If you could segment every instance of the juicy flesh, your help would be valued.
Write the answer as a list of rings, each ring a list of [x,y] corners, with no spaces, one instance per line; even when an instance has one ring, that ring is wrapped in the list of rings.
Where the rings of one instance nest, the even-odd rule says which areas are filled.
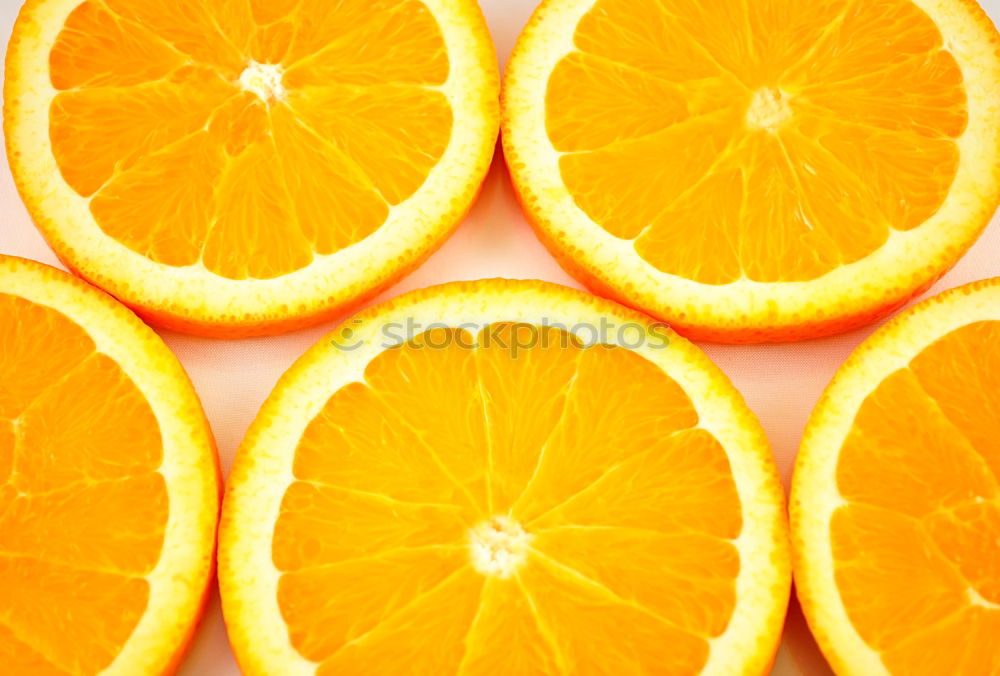
[[[743,279],[766,282],[810,280],[867,256],[886,242],[892,231],[917,228],[939,209],[956,174],[959,158],[956,141],[968,123],[962,73],[932,20],[908,0],[767,0],[744,2],[598,0],[575,29],[574,50],[557,64],[548,83],[546,115],[548,134],[559,155],[562,178],[580,209],[612,235],[632,242],[638,254],[658,270],[709,284],[724,284]]]
[[[540,329],[533,347],[512,353],[510,337],[533,327],[505,324],[491,335],[438,329],[381,354],[367,366],[364,381],[338,390],[304,432],[294,462],[295,481],[287,490],[273,536],[273,560],[281,572],[277,600],[296,650],[321,665],[318,673],[404,673],[415,663],[428,673],[493,673],[503,664],[513,673],[577,673],[601,664],[608,674],[696,673],[706,661],[710,639],[724,632],[733,611],[740,560],[732,540],[742,532],[741,508],[727,457],[717,440],[701,427],[687,394],[661,370],[635,353],[616,347],[581,347],[558,329]]]
[[[881,654],[892,674],[996,673],[1000,668],[995,639],[1000,630],[1000,353],[1000,320],[966,325],[935,342],[918,355],[907,368],[890,375],[865,399],[839,457],[837,485],[847,504],[833,513],[831,536],[837,583],[849,617],[863,639]]]
[[[89,202],[92,214],[104,232],[136,252],[167,266],[203,265],[211,272],[230,279],[279,277],[309,265],[316,255],[329,255],[365,238],[386,221],[391,208],[407,199],[421,186],[444,152],[451,135],[451,105],[437,88],[448,79],[449,64],[439,26],[420,1],[322,0],[86,0],[70,15],[50,55],[51,81],[58,91],[50,109],[50,136],[54,154],[66,182]]]
[[[113,660],[144,612],[148,596],[147,576],[160,557],[168,509],[166,487],[159,468],[163,451],[158,424],[145,398],[117,364],[99,352],[86,332],[59,312],[13,296],[0,293],[0,538],[0,655],[7,673],[51,675],[98,673]]]

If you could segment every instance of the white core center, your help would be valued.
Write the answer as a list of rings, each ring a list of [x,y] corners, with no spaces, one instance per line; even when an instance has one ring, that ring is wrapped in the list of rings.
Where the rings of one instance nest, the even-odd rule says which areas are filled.
[[[501,578],[509,578],[526,560],[529,547],[532,536],[525,532],[519,523],[506,516],[497,516],[479,524],[470,530],[470,555],[473,567],[480,573]]]
[[[284,70],[280,64],[262,64],[252,60],[240,76],[238,83],[243,90],[254,93],[262,100],[268,103],[276,100],[280,101],[284,99],[287,93],[282,81]]]
[[[792,109],[788,101],[788,96],[780,90],[766,87],[757,91],[754,95],[746,114],[746,125],[752,129],[761,129],[773,132],[782,124],[792,117]]]

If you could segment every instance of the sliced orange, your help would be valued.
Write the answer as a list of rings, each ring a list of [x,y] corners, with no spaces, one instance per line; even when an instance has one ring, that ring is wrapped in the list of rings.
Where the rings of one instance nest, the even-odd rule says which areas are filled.
[[[0,255],[0,658],[3,673],[38,676],[164,674],[173,672],[200,616],[212,571],[220,485],[211,433],[194,390],[177,360],[154,332],[113,299],[69,275],[39,263]]]
[[[155,322],[179,330],[212,335],[245,335],[277,332],[320,321],[378,292],[418,264],[453,230],[471,204],[490,163],[498,131],[499,83],[496,59],[482,14],[473,0],[27,0],[15,25],[7,58],[4,113],[8,155],[18,188],[35,221],[66,264]]]
[[[1000,282],[1000,278],[953,289],[916,306],[873,335],[841,367],[810,419],[796,466],[792,492],[792,527],[797,589],[805,613],[819,644],[838,674],[868,676],[883,674],[914,676],[949,674],[974,675],[1000,674],[1000,500]]]
[[[774,654],[787,602],[789,570],[782,491],[763,431],[729,381],[698,349],[642,315],[577,291],[543,282],[488,280],[424,289],[369,310],[314,347],[283,377],[248,433],[232,470],[220,531],[220,582],[230,639],[245,674],[764,674]]]
[[[748,3],[695,0],[545,0],[519,39],[507,71],[502,115],[505,154],[527,216],[565,267],[595,290],[650,313],[693,338],[737,342],[794,340],[847,330],[889,313],[941,276],[977,238],[1000,201],[1000,36],[975,0],[754,0]]]

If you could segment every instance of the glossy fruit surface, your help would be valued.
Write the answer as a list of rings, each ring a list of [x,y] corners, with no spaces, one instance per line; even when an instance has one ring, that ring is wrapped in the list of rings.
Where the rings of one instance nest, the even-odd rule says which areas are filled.
[[[793,484],[791,512],[797,588],[805,613],[823,651],[838,673],[855,675],[992,674],[1000,670],[1000,659],[992,639],[1000,629],[1000,361],[1000,278],[955,288],[918,305],[885,326],[861,346],[840,369],[810,419],[797,462]]]
[[[158,324],[193,333],[228,336],[273,333],[320,321],[375,294],[414,267],[446,238],[470,206],[489,165],[497,136],[499,79],[492,44],[478,5],[470,0],[383,1],[269,0],[30,0],[23,6],[10,43],[5,82],[5,125],[8,154],[19,191],[46,238],[66,264]]]
[[[214,443],[197,397],[181,366],[156,334],[110,297],[68,274],[32,261],[0,255],[0,552],[0,651],[4,673],[43,676],[173,673],[200,615],[213,569],[219,486]]]
[[[505,155],[527,217],[566,268],[596,291],[654,315],[691,338],[735,342],[795,340],[847,330],[893,311],[951,267],[982,231],[1000,200],[1000,35],[973,0],[765,0],[739,3],[692,0],[549,0],[541,4],[519,40],[507,70],[502,112]]]
[[[778,642],[789,585],[782,490],[762,430],[728,380],[696,347],[642,315],[565,287],[530,281],[485,280],[424,289],[367,310],[315,346],[283,377],[246,436],[230,478],[220,538],[220,579],[231,642],[245,674],[447,673],[765,673]]]

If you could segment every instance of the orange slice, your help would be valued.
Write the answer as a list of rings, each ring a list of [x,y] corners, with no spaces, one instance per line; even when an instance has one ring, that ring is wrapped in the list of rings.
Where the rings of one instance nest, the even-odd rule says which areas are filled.
[[[889,313],[940,277],[978,237],[1000,200],[1000,35],[973,0],[755,0],[751,2],[708,2],[701,0],[545,0],[518,41],[507,71],[502,115],[505,154],[528,219],[567,269],[595,290],[659,317],[690,338],[734,342],[795,340],[847,330]]]
[[[283,377],[247,434],[231,474],[220,530],[220,582],[230,639],[245,674],[648,674],[764,674],[774,654],[787,602],[789,575],[783,495],[762,429],[725,376],[695,347],[639,313],[576,291],[543,282],[490,280],[423,289],[367,311],[318,344]]]
[[[499,84],[495,55],[481,12],[472,0],[341,0],[27,0],[15,25],[7,60],[4,113],[8,155],[18,189],[40,228],[63,262],[158,324],[191,333],[228,336],[273,333],[320,321],[377,293],[418,264],[447,237],[472,203],[492,157],[498,130]]]
[[[32,261],[0,255],[0,652],[4,674],[66,676],[172,673],[200,616],[213,567],[219,479],[211,433],[193,389],[179,363],[154,332],[113,299],[65,273]]]
[[[1000,290],[999,278],[957,288],[917,305],[872,336],[843,365],[821,399],[808,424],[795,471],[792,494],[792,524],[798,594],[817,641],[839,675],[1000,674],[996,637],[1000,634]]]

